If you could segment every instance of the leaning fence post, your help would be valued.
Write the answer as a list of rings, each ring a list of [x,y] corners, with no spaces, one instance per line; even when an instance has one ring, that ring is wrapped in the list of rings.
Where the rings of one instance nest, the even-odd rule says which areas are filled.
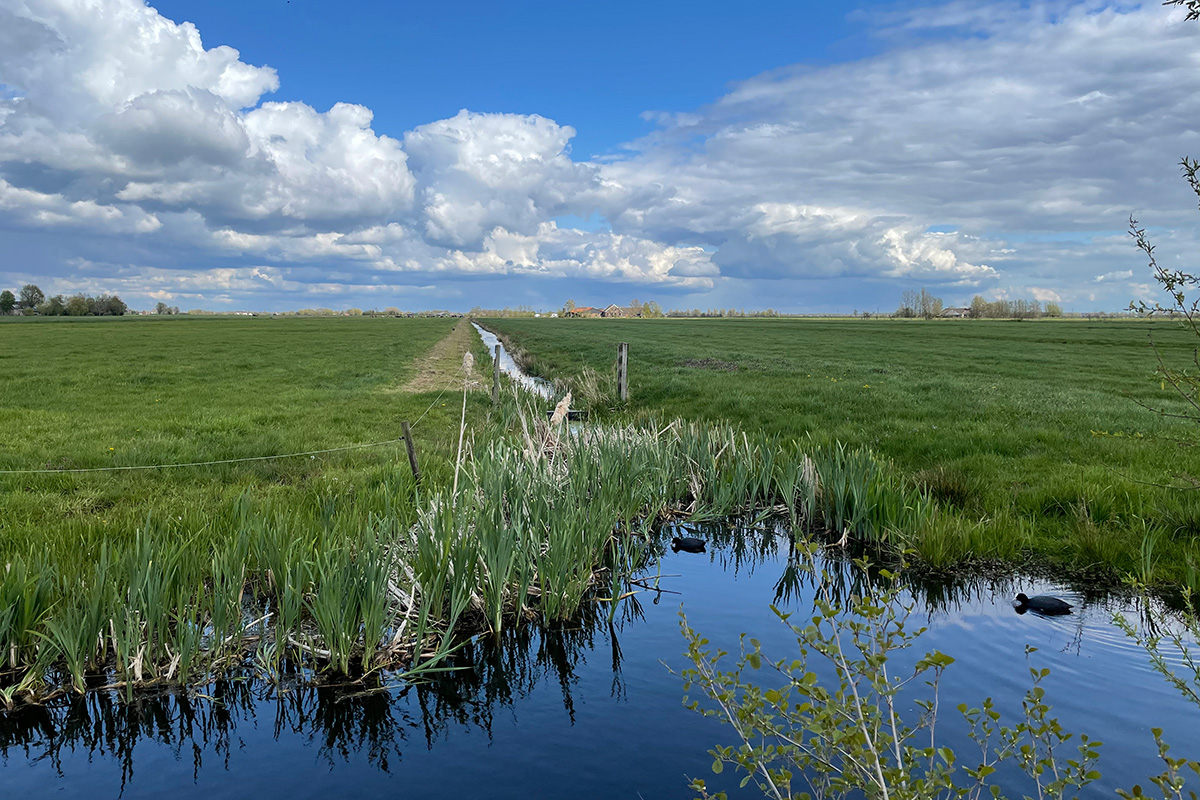
[[[408,458],[415,482],[419,483],[420,479],[420,474],[418,465],[416,452],[409,423],[403,420],[402,425],[403,437],[405,441]]]
[[[628,343],[623,342],[618,345],[618,393],[620,401],[625,402],[628,398],[628,378],[627,374],[628,356]]]
[[[493,377],[492,398],[493,406],[499,406],[500,388],[500,355],[501,345],[496,343],[493,367]]]

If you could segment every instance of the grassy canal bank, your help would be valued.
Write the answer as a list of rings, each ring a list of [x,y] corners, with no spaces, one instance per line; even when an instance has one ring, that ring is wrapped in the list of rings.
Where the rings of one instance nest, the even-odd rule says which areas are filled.
[[[1064,321],[718,320],[607,320],[496,319],[486,324],[504,336],[532,373],[563,380],[601,411],[616,407],[613,365],[618,341],[630,343],[630,402],[620,410],[636,416],[719,422],[807,446],[841,444],[864,447],[895,465],[911,485],[935,500],[942,511],[912,543],[924,564],[944,569],[977,559],[1044,561],[1107,581],[1131,573],[1165,588],[1187,584],[1200,589],[1200,492],[1163,487],[1188,484],[1180,475],[1199,475],[1192,423],[1155,414],[1144,406],[1179,412],[1184,404],[1154,377],[1155,357],[1150,336],[1168,361],[1187,362],[1197,342],[1173,323]]]

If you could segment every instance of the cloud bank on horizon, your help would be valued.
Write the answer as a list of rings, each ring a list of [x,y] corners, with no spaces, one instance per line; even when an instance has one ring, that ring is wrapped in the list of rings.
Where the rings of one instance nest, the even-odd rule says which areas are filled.
[[[1080,308],[1117,308],[1154,292],[1122,227],[1131,213],[1155,228],[1164,255],[1195,252],[1194,199],[1178,176],[1177,158],[1200,151],[1200,30],[1167,9],[1052,3],[1025,10],[1014,4],[961,2],[876,16],[867,22],[887,44],[878,56],[824,67],[790,66],[743,81],[705,108],[656,115],[657,130],[612,157],[585,162],[571,158],[572,127],[537,115],[461,112],[392,137],[373,131],[371,109],[342,102],[323,112],[299,101],[277,100],[281,79],[271,67],[246,64],[231,47],[205,48],[196,27],[171,21],[138,0],[0,0],[0,282],[13,288],[31,280],[55,292],[115,291],[136,305],[163,299],[188,307],[494,306],[520,297],[555,306],[578,288],[604,286],[611,297],[658,297],[664,305],[741,305],[798,310],[892,307],[903,289],[926,285],[953,302],[973,295],[1034,297]]]

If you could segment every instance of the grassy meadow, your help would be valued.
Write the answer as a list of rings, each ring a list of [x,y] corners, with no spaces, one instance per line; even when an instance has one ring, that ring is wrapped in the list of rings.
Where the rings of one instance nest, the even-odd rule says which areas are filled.
[[[401,420],[415,421],[437,395],[400,391],[413,376],[418,358],[451,332],[454,319],[176,318],[13,320],[0,324],[0,363],[4,389],[0,396],[0,470],[65,469],[183,463],[265,456],[398,439]],[[315,456],[173,469],[45,475],[0,475],[0,555],[38,546],[49,530],[68,529],[78,541],[97,541],[126,534],[150,518],[178,529],[182,536],[204,535],[212,520],[247,502],[293,508],[328,505],[328,498],[348,496],[384,481],[401,480],[408,467],[401,444]],[[452,455],[460,410],[449,392],[423,420],[416,435],[435,473]]]
[[[630,343],[630,410],[636,414],[716,421],[802,443],[862,445],[889,461],[947,511],[914,545],[927,565],[948,567],[968,559],[1045,559],[1073,569],[1111,576],[1133,573],[1169,585],[1197,581],[1194,568],[1200,565],[1200,492],[1160,488],[1152,484],[1178,483],[1177,474],[1200,475],[1196,449],[1179,443],[1195,438],[1195,424],[1154,414],[1142,405],[1182,412],[1182,403],[1154,377],[1155,359],[1149,335],[1168,361],[1188,361],[1197,342],[1172,322],[1092,321],[706,320],[597,320],[501,319],[487,321],[536,374],[567,380],[595,409],[615,408],[614,360],[618,341]]]
[[[409,535],[438,513],[428,498],[452,481],[462,413],[470,430],[490,431],[491,403],[483,391],[463,392],[463,352],[486,356],[478,338],[462,320],[342,318],[223,318],[10,320],[0,323],[0,427],[0,708],[89,688],[199,682],[248,662],[262,676],[277,679],[284,670],[306,669],[369,672],[378,660],[412,665],[452,644],[448,572],[458,567]],[[371,444],[375,446],[285,458],[136,470],[97,470],[103,468],[233,460]],[[422,467],[422,486],[413,479],[400,437],[402,420],[411,421]],[[36,470],[96,470],[45,474]]]

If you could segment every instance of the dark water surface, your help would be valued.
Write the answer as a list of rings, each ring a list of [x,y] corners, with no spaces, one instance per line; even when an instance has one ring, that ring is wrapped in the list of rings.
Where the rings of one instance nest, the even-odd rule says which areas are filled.
[[[494,797],[688,798],[687,776],[706,777],[710,785],[735,790],[738,776],[711,774],[708,747],[732,743],[728,729],[681,707],[681,682],[659,661],[685,668],[678,616],[681,602],[691,624],[718,645],[732,650],[743,630],[761,639],[768,655],[792,657],[796,643],[767,607],[775,599],[787,610],[811,609],[812,580],[788,581],[785,538],[704,528],[709,554],[663,553],[661,585],[681,594],[641,593],[610,626],[605,611],[564,630],[543,632],[528,625],[498,648],[482,640],[469,643],[458,662],[466,668],[434,684],[363,694],[360,687],[296,688],[283,692],[252,681],[229,681],[198,692],[145,697],[123,706],[106,694],[45,709],[26,709],[0,720],[0,798],[211,798]],[[980,581],[972,585],[915,589],[929,630],[909,661],[936,647],[955,657],[942,690],[946,741],[971,761],[954,705],[993,695],[1010,723],[1029,684],[1024,647],[1037,646],[1030,663],[1054,671],[1044,684],[1064,727],[1103,739],[1102,783],[1087,796],[1112,796],[1112,787],[1130,785],[1159,770],[1149,728],[1162,726],[1177,755],[1200,756],[1199,709],[1191,707],[1148,668],[1145,656],[1110,622],[1113,612],[1135,614],[1113,602],[1087,601],[1077,614],[1052,619],[1016,614],[1009,601],[1014,591],[1071,593],[1049,584]],[[730,796],[756,796],[751,789]]]

